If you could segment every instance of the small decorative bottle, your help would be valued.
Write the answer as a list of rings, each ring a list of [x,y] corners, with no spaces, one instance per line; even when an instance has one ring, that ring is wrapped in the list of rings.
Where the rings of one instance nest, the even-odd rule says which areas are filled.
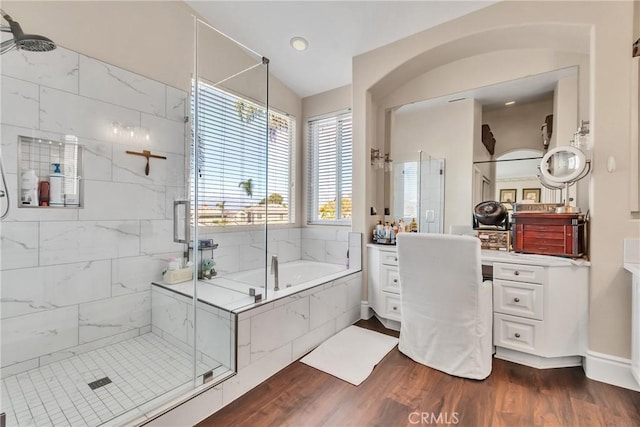
[[[412,218],[412,220],[410,224],[410,231],[413,232],[418,232],[418,225],[415,219],[416,218]]]

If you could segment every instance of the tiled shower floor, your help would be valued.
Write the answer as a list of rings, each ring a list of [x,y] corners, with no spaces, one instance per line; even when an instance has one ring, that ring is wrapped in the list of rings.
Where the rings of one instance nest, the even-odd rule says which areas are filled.
[[[149,333],[144,335],[84,353],[28,371],[2,379],[1,412],[6,412],[8,426],[96,426],[106,422],[179,386],[192,381],[192,357],[156,335]],[[112,382],[93,390],[87,384],[107,376]],[[197,368],[198,375],[217,367],[205,365],[199,362]]]

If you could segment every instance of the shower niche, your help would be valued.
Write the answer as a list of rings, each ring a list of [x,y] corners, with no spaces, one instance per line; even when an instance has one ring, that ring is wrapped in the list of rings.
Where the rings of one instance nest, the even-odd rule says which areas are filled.
[[[82,170],[83,164],[83,147],[79,145],[76,137],[67,135],[60,141],[22,136],[18,136],[18,163],[19,167],[18,180],[18,192],[17,205],[21,208],[82,208],[83,200]]]

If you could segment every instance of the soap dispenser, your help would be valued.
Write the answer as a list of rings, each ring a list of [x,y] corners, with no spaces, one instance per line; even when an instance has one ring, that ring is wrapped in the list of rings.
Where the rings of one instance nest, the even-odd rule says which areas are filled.
[[[64,176],[60,170],[60,163],[52,163],[54,170],[50,175],[49,179],[50,185],[50,196],[49,205],[53,207],[57,206],[59,207],[64,206]]]

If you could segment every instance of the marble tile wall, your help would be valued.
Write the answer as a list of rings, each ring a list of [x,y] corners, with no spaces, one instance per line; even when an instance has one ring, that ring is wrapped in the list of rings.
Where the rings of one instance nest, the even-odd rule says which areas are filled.
[[[315,228],[303,228],[301,232],[301,259],[324,262],[343,265],[347,265],[347,251],[349,248],[349,231],[337,228],[313,227]]]
[[[0,297],[0,314],[2,325],[0,353],[3,377],[151,331],[152,315],[151,281],[161,279],[161,272],[170,256],[181,256],[182,247],[172,242],[172,199],[184,196],[185,117],[188,100],[187,93],[60,47],[46,55],[13,51],[3,56],[1,72],[1,154],[13,203],[8,217],[0,223],[0,278],[2,285]],[[24,209],[17,207],[17,183],[20,174],[17,157],[17,135],[60,141],[65,134],[74,134],[84,148],[83,207],[79,209],[59,208]],[[150,132],[150,142],[127,141],[113,133],[111,122],[147,127]],[[141,151],[145,149],[166,156],[166,160],[151,160],[149,176],[144,174],[145,158],[125,154],[126,150]]]
[[[350,250],[349,268],[357,270],[361,269],[361,233],[352,233],[345,230],[333,228],[291,228],[287,229],[270,229],[265,239],[265,230],[237,232],[222,232],[212,233],[201,230],[200,239],[213,239],[219,246],[214,253],[215,267],[219,274],[224,274],[264,267],[264,259],[265,241],[267,241],[267,260],[273,255],[277,255],[279,262],[283,263],[303,259],[343,265],[347,265],[347,250]]]

